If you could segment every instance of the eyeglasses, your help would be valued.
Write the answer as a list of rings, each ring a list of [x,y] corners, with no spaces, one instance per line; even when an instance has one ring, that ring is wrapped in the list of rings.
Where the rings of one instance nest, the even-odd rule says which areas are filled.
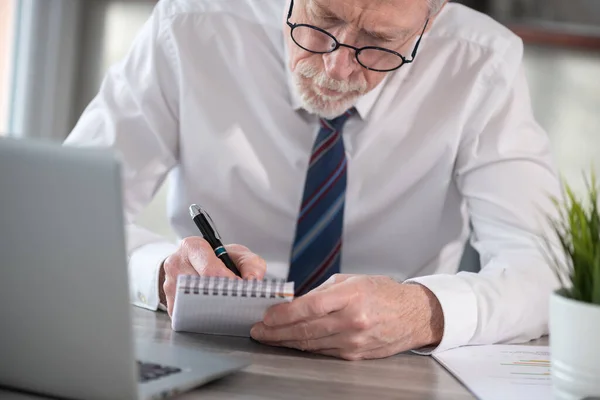
[[[311,53],[320,54],[332,53],[342,47],[346,47],[354,50],[356,59],[360,65],[369,70],[380,72],[390,72],[414,61],[423,35],[428,25],[429,20],[428,18],[411,55],[411,59],[406,58],[397,52],[392,50],[380,47],[370,46],[359,48],[349,45],[341,43],[330,33],[322,29],[312,25],[306,24],[295,24],[290,22],[293,6],[293,0],[291,0],[287,19],[287,23],[291,30],[291,36],[293,41],[301,48]]]

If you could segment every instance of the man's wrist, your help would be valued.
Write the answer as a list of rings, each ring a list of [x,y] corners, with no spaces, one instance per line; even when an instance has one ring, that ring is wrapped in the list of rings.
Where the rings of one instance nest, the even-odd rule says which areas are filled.
[[[423,346],[426,347],[439,345],[443,337],[444,329],[444,317],[443,310],[439,301],[433,292],[425,286],[418,284],[416,284],[423,296],[422,299],[422,303],[425,311],[422,315],[424,316],[422,334]]]
[[[159,270],[158,285],[159,303],[165,307],[167,307],[167,304],[166,295],[164,291],[164,284],[166,277],[165,271],[164,268],[164,261],[160,264]]]

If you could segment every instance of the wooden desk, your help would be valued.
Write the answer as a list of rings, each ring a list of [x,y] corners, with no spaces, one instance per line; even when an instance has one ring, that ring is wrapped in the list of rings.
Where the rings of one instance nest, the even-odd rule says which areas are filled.
[[[475,398],[463,386],[431,357],[404,353],[385,359],[349,362],[288,349],[272,348],[244,338],[224,337],[172,332],[168,315],[144,310],[133,307],[135,337],[158,342],[199,348],[248,360],[253,364],[243,370],[178,397],[177,400],[206,399],[302,399],[308,398],[325,399],[428,399],[461,400]],[[0,391],[0,398],[10,400],[32,400],[38,397]],[[547,345],[547,337],[528,344],[535,345]]]
[[[350,362],[288,349],[273,348],[242,338],[176,333],[171,330],[170,321],[166,314],[151,312],[134,308],[134,324],[136,337],[199,348],[249,359],[252,365],[235,374],[209,384],[178,398],[183,399],[303,399],[307,398],[326,399],[439,399],[450,400],[474,399],[470,392],[432,358],[411,353],[404,353],[385,359]],[[528,344],[535,345],[547,345],[547,337]]]

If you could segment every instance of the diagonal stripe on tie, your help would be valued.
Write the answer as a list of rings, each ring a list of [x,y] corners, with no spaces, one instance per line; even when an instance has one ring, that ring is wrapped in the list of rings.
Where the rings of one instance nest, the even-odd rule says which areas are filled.
[[[292,247],[290,268],[288,279],[295,282],[296,295],[301,295],[309,291],[340,270],[342,245],[343,221],[347,176],[347,164],[342,137],[343,126],[356,111],[352,109],[332,120],[321,119],[321,127],[315,140],[309,160],[303,196],[297,220],[295,239]]]
[[[338,198],[338,200],[331,206],[326,214],[322,215],[315,225],[303,236],[299,240],[295,246],[292,256],[292,262],[298,258],[314,240],[327,226],[333,219],[333,218],[340,210],[343,206],[344,202],[344,192]]]
[[[322,144],[316,149],[312,156],[310,161],[309,168],[313,167],[318,160],[320,160],[323,155],[327,154],[328,151],[335,145],[338,140],[341,140],[341,138],[337,131],[332,131],[330,136],[324,140]]]
[[[340,239],[322,263],[318,266],[316,270],[308,276],[307,280],[298,288],[298,292],[302,293],[305,292],[306,288],[312,286],[327,270],[332,264],[336,261],[340,254],[342,244],[341,237]]]
[[[299,216],[299,219],[302,219],[310,209],[314,206],[316,202],[332,188],[342,175],[346,167],[346,159],[342,158],[341,162],[322,185],[307,200],[306,204],[303,204],[302,209]]]

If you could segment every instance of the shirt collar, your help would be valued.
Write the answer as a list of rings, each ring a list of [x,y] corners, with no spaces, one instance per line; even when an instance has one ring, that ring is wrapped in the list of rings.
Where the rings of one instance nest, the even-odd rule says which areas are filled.
[[[382,81],[372,90],[358,99],[355,106],[359,116],[364,120],[366,120],[388,79],[389,79],[390,73],[388,73]],[[295,85],[292,73],[289,66],[289,55],[288,42],[284,38],[284,65],[285,65],[287,81],[290,95],[290,102],[294,110],[302,109],[302,103],[299,94]]]

